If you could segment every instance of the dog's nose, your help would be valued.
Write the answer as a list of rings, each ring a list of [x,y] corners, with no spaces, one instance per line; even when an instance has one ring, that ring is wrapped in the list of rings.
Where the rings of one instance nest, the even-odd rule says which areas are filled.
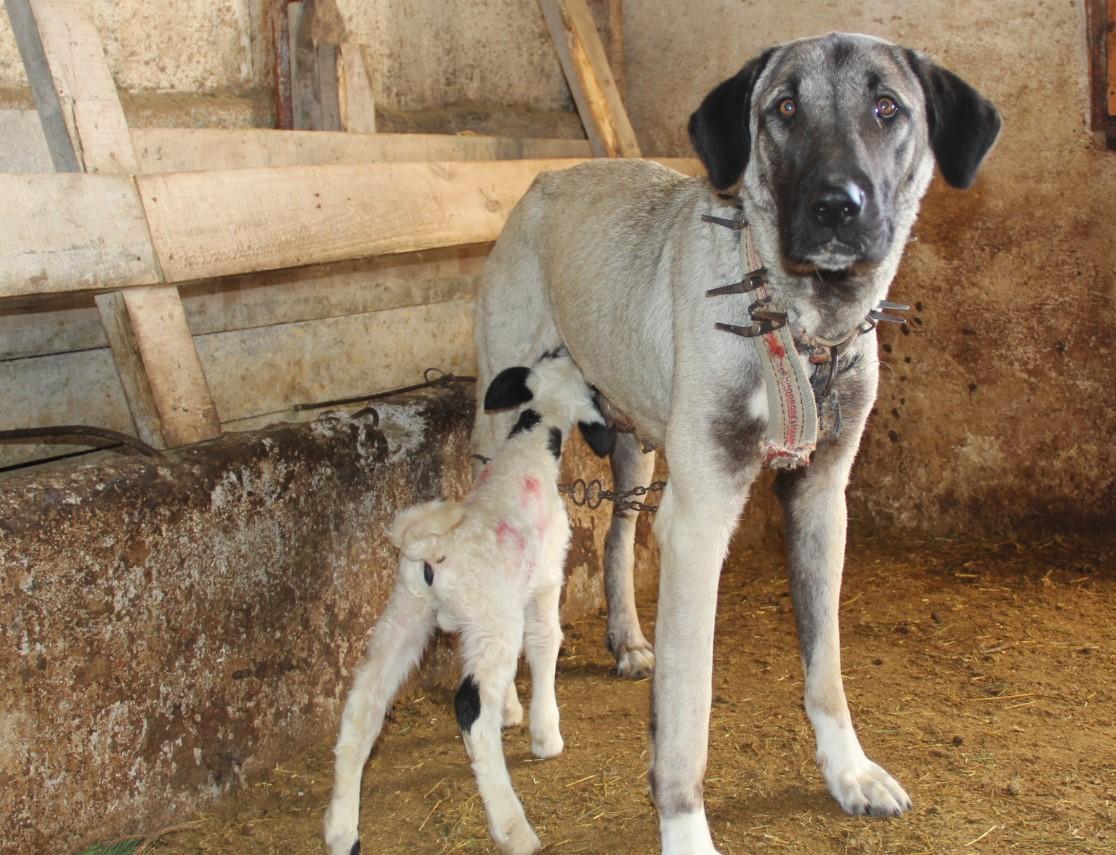
[[[864,192],[854,181],[846,179],[827,182],[815,197],[813,204],[813,215],[818,223],[829,228],[834,228],[858,217],[864,206]]]

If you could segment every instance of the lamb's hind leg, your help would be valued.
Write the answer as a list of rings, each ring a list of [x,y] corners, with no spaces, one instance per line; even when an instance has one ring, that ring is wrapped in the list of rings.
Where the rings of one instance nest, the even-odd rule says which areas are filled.
[[[514,678],[523,631],[522,615],[517,619],[510,615],[499,621],[499,633],[463,630],[461,642],[465,677],[455,699],[457,718],[485,808],[492,837],[502,855],[531,855],[540,849],[539,840],[527,820],[522,806],[513,788],[507,769],[501,742],[501,724],[508,686]]]
[[[559,725],[560,720],[555,688],[556,664],[562,637],[559,612],[560,586],[554,586],[538,593],[527,608],[524,647],[531,672],[532,694],[529,717],[529,726],[533,754],[540,758],[549,758],[560,754],[564,746]]]
[[[363,767],[381,730],[387,708],[404,681],[420,660],[434,627],[434,610],[429,599],[414,595],[400,583],[394,590],[372,636],[365,659],[358,668],[354,685],[347,698],[342,716],[340,732],[335,749],[335,780],[332,799],[324,821],[324,836],[331,855],[349,855],[359,851],[358,824],[360,786]]]
[[[606,540],[604,555],[605,585],[608,613],[606,642],[617,663],[617,671],[622,677],[642,678],[651,672],[654,664],[653,648],[642,633],[635,605],[634,582],[634,543],[638,512],[631,510],[614,512]],[[653,452],[643,453],[639,440],[632,433],[620,433],[617,437],[610,459],[615,490],[622,491],[649,484],[654,472],[655,456]]]

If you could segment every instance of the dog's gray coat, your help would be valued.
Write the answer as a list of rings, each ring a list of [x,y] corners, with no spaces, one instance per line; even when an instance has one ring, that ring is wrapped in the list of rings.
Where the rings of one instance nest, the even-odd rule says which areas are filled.
[[[714,854],[702,804],[718,575],[734,528],[760,464],[758,443],[768,419],[762,376],[752,343],[713,329],[716,321],[747,325],[747,297],[706,298],[705,290],[743,278],[736,233],[701,220],[704,213],[732,219],[735,209],[712,191],[738,185],[746,217],[776,299],[787,308],[797,341],[826,344],[844,340],[887,293],[936,162],[951,185],[967,187],[1000,130],[996,110],[966,83],[918,54],[869,37],[835,34],[774,47],[711,92],[691,119],[690,133],[711,182],[688,178],[649,162],[595,162],[539,177],[512,215],[489,260],[477,317],[480,390],[500,371],[563,344],[611,408],[667,454],[671,477],[654,526],[662,554],[655,659],[637,624],[631,589],[633,518],[616,516],[605,548],[610,645],[622,673],[639,674],[654,664],[654,753],[651,780],[666,855]],[[777,490],[786,518],[791,586],[806,677],[805,706],[817,737],[817,760],[830,791],[847,812],[896,816],[911,804],[896,780],[865,756],[853,729],[841,680],[837,613],[846,531],[845,486],[878,382],[877,335],[870,331],[848,344],[841,360],[852,367],[836,381],[843,423],[839,436],[824,436],[808,468],[779,476]],[[612,458],[618,488],[647,482],[654,462],[631,435],[621,435]],[[508,427],[478,410],[473,451],[487,456]]]

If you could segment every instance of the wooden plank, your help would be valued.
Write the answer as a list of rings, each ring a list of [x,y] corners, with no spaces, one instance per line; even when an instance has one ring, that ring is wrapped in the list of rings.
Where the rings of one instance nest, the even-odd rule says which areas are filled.
[[[319,44],[315,49],[317,81],[321,118],[318,130],[343,130],[339,99],[339,52],[336,45],[328,44]]]
[[[77,423],[94,425],[127,433],[134,433],[133,422],[109,350],[104,348],[98,350],[49,356],[0,363],[0,388],[4,402],[0,409],[0,430]],[[83,446],[55,444],[0,444],[0,468],[58,457],[83,450]]]
[[[40,118],[35,110],[22,110],[0,109],[0,173],[25,173],[32,172],[73,171],[77,170],[58,169],[52,161],[52,157]]]
[[[175,282],[496,240],[508,213],[540,171],[566,168],[581,161],[571,159],[456,163],[407,163],[235,170],[139,176],[140,196],[165,281],[151,256],[143,214],[133,199],[131,181],[123,176],[51,175],[0,175],[0,198],[5,198],[6,216],[0,219],[0,298]],[[697,159],[657,159],[660,163],[690,175],[704,174]]]
[[[466,375],[474,373],[475,360],[472,336],[474,304],[470,299],[309,322],[260,328],[197,338],[198,349],[219,409],[228,421],[286,411],[295,404],[310,404],[365,394],[422,382],[424,369],[431,367]]]
[[[475,292],[487,253],[487,245],[444,249],[206,280],[180,287],[187,323],[194,336],[351,315],[470,298]],[[14,300],[0,306],[0,362],[107,347],[107,338],[91,294],[69,294],[49,299],[36,299],[23,305]]]
[[[341,127],[349,133],[372,134],[376,132],[374,97],[364,58],[363,48],[355,42],[344,42],[339,47],[338,78],[338,95]],[[541,156],[558,156],[556,155],[537,155]]]
[[[466,376],[475,372],[472,338],[473,301],[464,300],[197,336],[195,342],[225,429],[257,426],[264,422],[290,419],[292,405],[371,393],[422,381],[424,369],[434,366]],[[0,429],[82,422],[134,433],[132,418],[108,347],[89,351],[0,362],[0,386],[5,406],[0,407]],[[0,467],[55,457],[78,450],[77,446],[0,444]]]
[[[585,0],[539,0],[564,72],[595,155],[610,157],[640,157],[640,150],[606,57],[604,48]]]
[[[359,166],[236,170],[200,173],[177,173],[139,177],[138,182],[160,264],[169,282],[446,246],[489,242],[497,237],[507,215],[541,170],[562,168],[576,162],[531,160],[488,163],[382,164]]]
[[[293,97],[291,89],[292,72],[289,21],[286,5],[287,0],[274,0],[271,4],[272,43],[275,67],[275,95],[277,128],[288,131],[294,127],[293,110]]]
[[[585,158],[592,154],[587,140],[431,134],[368,134],[321,131],[281,131],[262,129],[154,129],[134,128],[132,134],[142,171],[147,173],[291,166],[350,165],[373,163],[571,158]]]
[[[0,217],[0,296],[61,293],[68,291],[150,284],[160,281],[143,210],[132,180],[125,176],[62,174],[0,175],[0,198],[4,199],[5,216]]]
[[[178,289],[172,285],[98,294],[96,300],[118,371],[140,438],[155,447],[173,447],[216,437],[220,432],[220,423],[185,316]]]
[[[262,129],[131,128],[131,136],[141,172],[148,173],[279,166],[364,164],[378,162],[410,162],[575,158],[586,158],[592,155],[588,140],[575,139],[404,133],[375,134],[372,127],[365,133],[286,131]],[[51,158],[37,112],[30,110],[0,110],[0,172],[51,172]]]
[[[1107,35],[1106,46],[1107,68],[1107,112],[1109,117],[1116,117],[1116,0],[1108,0],[1107,7],[1106,31]]]
[[[70,134],[42,41],[28,0],[5,0],[5,4],[18,47],[29,81],[41,124],[43,134],[54,169],[59,172],[77,172],[82,171]]]
[[[622,101],[625,89],[625,66],[623,28],[623,0],[608,0],[609,22],[609,41],[608,60],[610,69],[613,75],[617,91]]]
[[[106,172],[134,174],[138,169],[124,115],[88,5],[57,0],[28,0],[37,28],[66,126],[81,170],[90,173]],[[51,134],[51,121],[44,129]]]

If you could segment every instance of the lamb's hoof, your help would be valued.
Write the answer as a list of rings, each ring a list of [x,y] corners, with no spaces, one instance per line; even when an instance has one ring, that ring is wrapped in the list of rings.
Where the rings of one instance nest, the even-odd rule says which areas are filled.
[[[652,673],[654,666],[654,657],[653,648],[645,641],[643,646],[622,649],[617,656],[617,664],[616,671],[619,676],[631,679],[641,679],[647,677]]]
[[[542,849],[540,840],[525,818],[521,818],[512,822],[504,829],[505,833],[495,841],[501,855],[533,855]]]
[[[502,727],[506,728],[518,726],[523,722],[524,716],[524,711],[522,705],[516,696],[513,694],[506,699],[502,713]]]
[[[551,733],[542,737],[536,737],[532,736],[531,748],[534,755],[540,759],[546,759],[554,757],[562,753],[564,746],[564,741],[560,733],[556,730]]]
[[[878,764],[866,759],[864,763],[838,772],[831,777],[826,775],[828,788],[845,812],[855,815],[868,815],[878,817],[897,817],[912,809],[911,799],[900,784]]]

